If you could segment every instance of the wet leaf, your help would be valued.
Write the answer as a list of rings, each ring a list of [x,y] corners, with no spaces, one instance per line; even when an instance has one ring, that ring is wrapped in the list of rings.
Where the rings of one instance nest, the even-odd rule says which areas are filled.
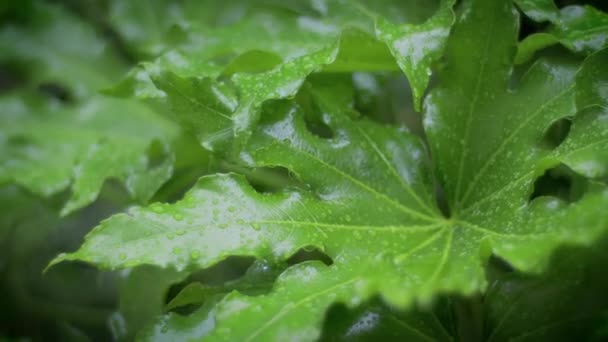
[[[517,63],[522,63],[527,61],[539,50],[558,43],[570,50],[583,54],[590,54],[602,50],[608,46],[608,14],[601,11],[589,5],[573,5],[567,6],[558,11],[552,0],[523,0],[518,2],[523,11],[534,20],[541,21],[548,20],[552,22],[546,32],[535,33],[528,36],[522,41],[518,47]]]
[[[459,3],[455,21],[451,1],[443,1],[427,21],[394,23],[372,11],[372,5],[349,6],[345,1],[311,2],[312,7],[245,5],[247,14],[215,25],[180,25],[183,40],[152,62],[142,63],[112,92],[167,100],[179,122],[220,158],[247,168],[282,168],[301,185],[276,191],[262,191],[237,172],[203,176],[180,201],[132,208],[104,221],[88,235],[78,251],[59,255],[50,266],[65,261],[84,261],[108,270],[153,265],[186,273],[214,266],[232,256],[251,257],[277,265],[288,261],[301,250],[316,250],[326,260],[297,263],[280,274],[269,291],[251,293],[244,287],[190,285],[168,307],[204,303],[191,315],[166,314],[139,335],[141,340],[313,340],[321,337],[325,312],[338,303],[354,310],[376,297],[396,311],[428,306],[441,294],[467,296],[486,291],[489,279],[484,268],[492,254],[521,272],[542,272],[556,249],[564,244],[588,246],[608,229],[606,174],[606,52],[596,52],[584,60],[568,53],[544,57],[527,66],[524,73],[514,72],[520,17],[512,1],[467,0]],[[424,100],[423,123],[427,144],[402,127],[374,122],[355,111],[353,82],[327,73],[384,70],[396,60],[413,85],[415,98],[420,100],[433,65],[438,70],[436,82]],[[577,177],[576,195],[567,201],[535,190],[539,179],[558,168],[569,170]],[[554,124],[566,120],[573,122],[563,139],[550,146],[542,143]],[[450,339],[440,330],[429,333],[424,316],[414,323],[418,338]],[[153,37],[140,48],[147,53],[157,53]],[[518,5],[528,13],[535,2],[521,0]],[[546,7],[535,18],[553,20]]]
[[[221,152],[233,134],[246,140],[252,127],[259,119],[261,105],[266,101],[293,97],[309,74],[316,72],[392,71],[401,68],[410,81],[417,110],[427,87],[434,63],[440,58],[453,21],[452,0],[443,0],[434,14],[421,24],[415,3],[401,2],[395,6],[398,10],[415,13],[395,24],[374,11],[372,5],[333,0],[325,2],[303,2],[309,10],[293,9],[287,11],[281,6],[256,6],[256,1],[244,6],[245,16],[238,16],[234,23],[214,26],[198,25],[185,19],[188,24],[186,41],[163,54],[153,62],[143,63],[110,92],[116,95],[166,99],[172,104],[178,120],[197,134],[204,147]],[[190,125],[192,118],[184,118],[184,107],[209,118],[205,124]],[[216,9],[222,13],[232,8]],[[215,115],[206,115],[210,110]]]

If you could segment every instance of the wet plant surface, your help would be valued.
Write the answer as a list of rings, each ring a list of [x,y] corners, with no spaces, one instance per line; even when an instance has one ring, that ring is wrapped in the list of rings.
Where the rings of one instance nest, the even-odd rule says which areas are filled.
[[[545,341],[600,340],[608,338],[607,254],[608,199],[608,15],[600,3],[542,0],[339,1],[134,1],[101,0],[84,3],[72,1],[35,1],[0,6],[0,205],[0,285],[4,293],[0,340],[303,341],[326,340],[498,341],[515,340]]]

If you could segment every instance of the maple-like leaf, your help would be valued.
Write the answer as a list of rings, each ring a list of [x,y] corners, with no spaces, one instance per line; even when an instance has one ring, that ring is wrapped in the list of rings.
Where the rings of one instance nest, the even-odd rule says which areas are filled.
[[[211,307],[191,317],[176,319],[163,327],[168,336],[176,336],[185,325],[194,326],[197,319],[209,340],[311,340],[319,337],[324,311],[337,301],[353,308],[376,294],[395,307],[408,308],[415,301],[428,302],[439,293],[471,294],[485,289],[487,280],[483,267],[492,253],[522,271],[540,271],[555,248],[563,244],[588,244],[608,228],[608,214],[600,210],[608,204],[608,189],[598,178],[606,171],[585,169],[592,162],[603,163],[607,149],[605,107],[596,83],[608,79],[601,53],[581,64],[577,59],[538,59],[520,79],[511,73],[520,18],[511,1],[467,0],[460,5],[458,19],[448,40],[444,68],[440,71],[438,83],[425,100],[424,123],[430,151],[414,136],[399,128],[381,125],[360,117],[341,96],[341,85],[310,80],[295,99],[265,102],[262,117],[237,155],[244,164],[257,167],[285,167],[309,189],[287,189],[278,193],[259,193],[239,174],[206,175],[178,203],[135,208],[106,220],[91,232],[78,252],[57,256],[53,263],[69,260],[90,262],[105,268],[120,268],[146,264],[188,270],[208,267],[233,255],[246,256],[282,262],[304,247],[316,247],[332,259],[330,267],[315,261],[292,266],[279,277],[271,293],[256,297],[233,292]],[[530,200],[536,179],[561,163],[588,177],[588,189],[572,204],[547,195]],[[196,89],[213,89],[215,81],[186,80],[186,91],[166,94],[192,104],[188,112],[214,122],[217,113],[208,109],[212,101],[201,101]],[[573,119],[572,133],[557,148],[550,148],[541,143],[549,127],[564,118]],[[438,208],[432,174],[439,178],[450,211],[446,218]],[[320,137],[306,126],[313,119],[331,129],[330,137]],[[579,112],[585,108],[594,108],[594,113]]]

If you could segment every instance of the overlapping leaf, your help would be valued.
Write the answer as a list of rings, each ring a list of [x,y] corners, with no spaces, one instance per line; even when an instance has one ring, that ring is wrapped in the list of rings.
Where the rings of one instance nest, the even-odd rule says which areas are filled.
[[[406,308],[415,300],[428,301],[440,292],[472,293],[486,288],[486,279],[482,266],[492,252],[523,271],[539,270],[553,250],[562,243],[589,243],[608,228],[608,215],[600,209],[608,205],[606,185],[594,181],[579,200],[569,204],[548,196],[529,200],[536,179],[547,170],[562,163],[589,177],[605,176],[605,170],[587,166],[592,162],[605,166],[606,132],[602,87],[608,74],[589,76],[603,69],[605,54],[596,54],[581,67],[576,59],[545,59],[537,61],[522,79],[514,80],[511,73],[519,20],[511,1],[472,0],[461,3],[459,19],[448,42],[446,60],[438,85],[425,100],[424,124],[437,173],[451,211],[448,219],[437,210],[427,153],[418,139],[401,130],[357,118],[347,102],[337,101],[339,86],[329,87],[312,82],[296,100],[266,102],[262,118],[238,156],[247,166],[287,168],[311,190],[288,189],[279,193],[259,193],[241,176],[230,174],[204,177],[182,200],[174,204],[156,204],[112,217],[96,228],[77,252],[61,255],[54,261],[81,260],[112,269],[147,264],[184,269],[206,268],[234,254],[283,261],[302,248],[311,246],[320,249],[334,261],[330,267],[317,263],[297,264],[281,275],[270,294],[254,297],[233,293],[189,318],[175,318],[154,333],[175,335],[184,325],[189,338],[252,340],[316,339],[319,335],[323,313],[337,301],[352,307],[378,293],[391,304]],[[227,95],[216,80],[169,77],[169,98],[181,97],[183,114],[196,115],[214,124],[221,108],[238,110],[242,103]],[[541,143],[548,128],[557,120],[574,117],[572,133],[553,151]],[[332,129],[331,137],[321,137],[308,130],[307,120],[317,120]],[[576,115],[579,110],[588,107],[601,111]],[[287,66],[270,70],[280,76]],[[231,129],[233,118],[228,117],[225,126]]]
[[[528,60],[539,50],[555,44],[561,44],[572,51],[589,54],[608,47],[608,14],[601,11],[591,6],[573,5],[564,7],[560,11],[555,5],[553,0],[519,0],[518,4],[525,14],[537,21],[547,21],[551,23],[547,31],[532,34],[524,39],[519,45],[516,63],[522,63]]]
[[[605,239],[588,248],[565,248],[556,253],[546,273],[533,276],[514,273],[499,273],[488,290],[485,299],[485,321],[486,341],[490,342],[510,339],[521,341],[556,340],[582,340],[601,341],[601,332],[594,338],[594,329],[602,319],[608,300],[604,289],[608,280],[603,271],[606,260],[605,249]]]
[[[91,203],[96,197],[104,181],[109,178],[120,179],[135,198],[145,201],[171,176],[173,157],[166,144],[177,134],[176,128],[149,108],[134,101],[111,99],[95,95],[96,90],[107,85],[124,70],[119,60],[106,52],[106,47],[91,28],[58,8],[47,5],[36,5],[37,27],[24,28],[16,25],[6,24],[0,33],[0,47],[3,63],[15,63],[24,74],[17,77],[24,82],[0,97],[2,109],[0,114],[1,130],[0,148],[3,158],[0,168],[0,182],[15,182],[36,193],[47,196],[70,188],[73,195],[62,211],[67,213]],[[51,99],[42,95],[50,92]]]
[[[421,25],[418,15],[405,16],[406,23],[394,23],[369,9],[365,4],[334,0],[319,2],[305,2],[298,6],[309,10],[287,9],[283,7],[260,7],[253,4],[244,5],[237,11],[232,7],[218,9],[222,15],[226,11],[247,12],[231,25],[202,26],[183,18],[188,24],[185,41],[167,52],[152,63],[144,63],[111,91],[116,94],[158,98],[168,97],[178,118],[189,128],[191,119],[182,119],[184,106],[196,106],[214,113],[205,125],[200,124],[194,129],[204,146],[212,150],[221,150],[226,139],[230,138],[234,129],[238,136],[247,136],[253,124],[258,120],[260,107],[266,100],[287,98],[295,95],[307,75],[321,70],[331,72],[378,71],[403,69],[411,84],[417,109],[428,83],[432,65],[441,56],[453,19],[452,0],[442,1],[434,15]],[[419,14],[414,4],[401,2],[395,7],[401,12]],[[227,103],[226,98],[231,98],[230,105],[221,109],[207,108],[209,103]],[[183,98],[183,94],[190,94],[195,91],[197,100]],[[229,78],[230,82],[221,81],[217,78]]]

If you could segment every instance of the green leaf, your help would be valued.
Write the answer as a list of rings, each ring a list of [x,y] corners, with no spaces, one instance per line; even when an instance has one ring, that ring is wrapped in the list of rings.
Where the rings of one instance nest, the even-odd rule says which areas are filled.
[[[573,241],[588,241],[606,226],[606,217],[596,210],[606,199],[602,192],[590,192],[578,202],[566,205],[554,199],[541,199],[528,203],[535,179],[547,169],[580,154],[580,149],[594,146],[596,142],[578,134],[571,134],[567,142],[554,151],[546,149],[539,144],[550,125],[562,118],[568,118],[576,115],[575,82],[578,64],[567,61],[539,60],[530,68],[514,90],[508,89],[508,81],[511,76],[511,63],[517,30],[517,17],[510,5],[506,1],[502,5],[489,3],[464,6],[465,19],[456,26],[447,48],[447,64],[444,72],[440,73],[440,85],[427,97],[424,124],[437,165],[438,177],[442,181],[453,216],[465,222],[467,226],[481,228],[502,234],[486,240],[492,247],[493,253],[501,256],[520,269],[529,270],[536,268],[539,256],[547,252],[560,240]],[[485,13],[483,20],[465,20],[469,17],[475,18],[476,13]],[[570,235],[575,227],[584,227],[578,236]],[[561,220],[549,225],[558,216]],[[480,61],[471,66],[470,60]],[[553,216],[552,206],[558,214]],[[577,213],[588,210],[587,214]]]
[[[171,176],[173,165],[173,155],[166,143],[161,143],[159,157],[147,152],[155,145],[176,133],[175,128],[144,106],[134,102],[96,97],[75,106],[55,109],[51,104],[32,105],[24,101],[23,97],[5,97],[0,100],[5,108],[16,108],[15,112],[4,111],[0,117],[4,139],[0,144],[0,150],[5,157],[0,167],[0,182],[14,182],[40,195],[48,196],[70,188],[72,193],[61,213],[67,214],[94,201],[107,178],[121,179],[131,195],[143,203]],[[161,160],[158,165],[152,164],[152,158]]]
[[[287,12],[283,9],[271,8],[260,9],[253,5],[246,16],[231,25],[212,27],[191,26],[189,41],[166,53],[151,63],[144,63],[113,89],[112,94],[133,95],[145,98],[167,98],[172,103],[177,116],[182,116],[184,107],[197,107],[196,112],[208,112],[206,99],[213,103],[224,102],[226,96],[232,105],[222,109],[212,121],[196,132],[205,148],[222,151],[224,141],[232,136],[232,129],[239,136],[248,137],[249,131],[259,118],[261,104],[269,100],[293,97],[309,74],[320,71],[339,72],[396,70],[397,65],[405,72],[411,84],[417,110],[428,83],[432,64],[439,59],[453,21],[452,0],[444,0],[434,15],[422,24],[394,24],[361,5],[356,6],[338,1],[328,1],[314,16],[309,13]],[[416,7],[411,5],[398,6],[403,11]],[[191,129],[190,119],[186,119],[185,126]],[[222,82],[217,78],[229,78],[231,82]],[[238,95],[234,101],[226,92]],[[210,37],[201,42],[201,36]]]
[[[177,135],[177,128],[148,107],[133,101],[105,98],[94,94],[98,88],[109,85],[112,75],[118,75],[124,70],[118,59],[105,53],[105,46],[92,29],[57,7],[38,4],[36,8],[37,26],[25,28],[8,25],[0,31],[0,47],[8,61],[17,64],[27,62],[28,68],[23,68],[24,84],[0,96],[3,111],[0,115],[1,131],[0,150],[4,157],[0,165],[0,183],[16,183],[38,194],[47,196],[69,189],[73,192],[62,212],[66,214],[93,202],[107,178],[119,179],[137,200],[144,203],[171,176],[174,157],[167,144]]]
[[[544,21],[557,22],[560,16],[559,11],[553,0],[516,0],[515,2],[520,9],[529,17],[536,21],[542,22]]]
[[[110,325],[112,330],[113,336],[116,340],[132,340],[139,331],[162,313],[165,302],[165,297],[171,285],[182,280],[187,275],[168,269],[163,269],[147,266],[143,266],[125,271],[120,282],[120,290],[119,310],[113,313],[110,319]]]
[[[270,264],[267,262],[256,260],[247,270],[243,276],[235,280],[224,282],[220,285],[214,284],[204,284],[200,282],[194,282],[190,283],[186,286],[166,305],[166,309],[169,310],[188,305],[201,304],[219,295],[224,295],[234,290],[251,295],[255,295],[267,292],[271,289],[274,282],[277,277],[285,268]]]
[[[484,300],[486,341],[491,342],[511,339],[521,341],[557,340],[561,341],[572,340],[601,340],[599,339],[590,339],[598,322],[602,320],[608,300],[605,290],[608,280],[604,271],[607,260],[604,251],[606,247],[605,239],[585,250],[572,248],[559,250],[546,273],[534,276],[516,273],[503,273],[496,276],[492,286],[488,290]]]
[[[55,5],[40,3],[32,3],[29,25],[19,25],[9,22],[0,28],[0,51],[3,63],[11,62],[17,64],[18,68],[24,75],[19,75],[27,80],[33,86],[46,83],[57,83],[67,89],[75,99],[80,99],[92,95],[97,89],[108,86],[125,71],[125,67],[108,48],[107,44],[99,37],[94,28],[60,7]]]
[[[437,13],[425,23],[420,25],[405,25],[399,26],[392,24],[381,18],[376,21],[376,29],[380,36],[380,39],[386,42],[400,67],[406,75],[412,87],[414,98],[414,108],[419,112],[421,105],[421,100],[427,87],[432,72],[431,65],[442,56],[449,32],[454,20],[454,15],[452,11],[454,0],[443,1]]]
[[[323,332],[320,341],[358,341],[381,340],[426,341],[453,341],[452,337],[445,329],[434,310],[413,310],[404,312],[388,307],[380,301],[375,300],[348,311],[344,306],[333,307],[326,316]]]
[[[569,136],[563,144],[558,149],[557,153],[561,155],[561,160],[577,172],[591,178],[599,178],[608,176],[608,98],[606,94],[608,87],[608,50],[603,50],[591,56],[586,60],[583,68],[577,77],[577,84],[576,99],[578,107],[586,110],[574,120]]]
[[[552,1],[520,1],[520,5],[526,14],[536,20],[550,20],[552,23],[546,33],[534,33],[525,38],[518,47],[517,63],[522,63],[528,60],[534,53],[543,48],[559,43],[574,52],[588,54],[601,50],[608,46],[608,14],[601,11],[591,6],[581,6],[575,5],[563,7],[558,13],[552,10],[553,6]],[[524,7],[522,3],[529,4]]]
[[[257,102],[262,112],[258,125],[245,125],[251,138],[237,148],[239,161],[251,167],[284,167],[309,188],[269,193],[256,191],[242,175],[224,174],[203,177],[180,202],[135,208],[106,220],[91,233],[77,252],[59,255],[50,265],[67,260],[81,260],[106,268],[121,268],[144,264],[190,270],[209,267],[231,256],[251,256],[273,262],[285,260],[301,249],[315,247],[333,259],[330,267],[314,261],[295,265],[281,275],[269,295],[251,296],[233,292],[216,304],[210,303],[190,317],[176,317],[174,323],[155,325],[152,335],[172,339],[265,340],[312,339],[319,337],[323,313],[336,302],[352,308],[377,295],[398,308],[410,308],[416,301],[427,303],[440,293],[472,294],[484,290],[488,282],[483,267],[492,253],[523,271],[541,271],[555,248],[563,244],[589,244],[608,228],[608,215],[600,209],[608,205],[608,190],[603,183],[592,181],[579,199],[570,203],[545,195],[530,200],[536,179],[561,162],[590,177],[573,158],[603,160],[604,117],[576,113],[603,98],[592,83],[608,79],[608,75],[588,76],[601,66],[599,57],[589,59],[581,68],[580,61],[568,58],[540,59],[518,80],[512,74],[519,18],[511,1],[468,0],[460,4],[458,19],[447,44],[444,68],[440,71],[438,83],[425,100],[424,123],[435,170],[450,210],[445,218],[437,207],[429,155],[421,141],[401,128],[381,125],[359,117],[345,97],[344,85],[332,78],[323,82],[311,78],[292,100]],[[173,79],[175,93],[190,104],[179,110],[216,124],[218,107],[243,106],[232,101],[218,79]],[[556,121],[574,117],[572,133],[554,150],[541,144],[546,132]],[[281,78],[282,67],[268,71],[269,82],[289,80],[293,73]],[[235,74],[233,80],[250,81],[261,74]],[[320,134],[311,123],[323,124],[332,134]],[[591,136],[583,135],[585,127],[597,129]],[[272,93],[261,83],[259,92]],[[298,86],[288,90],[295,95]],[[196,89],[211,89],[200,94]],[[174,77],[169,72],[160,77]]]

